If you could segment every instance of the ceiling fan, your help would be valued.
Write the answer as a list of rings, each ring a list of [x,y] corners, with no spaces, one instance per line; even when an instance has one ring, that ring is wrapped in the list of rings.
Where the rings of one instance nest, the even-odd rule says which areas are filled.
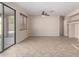
[[[47,14],[48,13],[44,11],[43,10],[41,15],[44,16],[49,16],[51,15]]]

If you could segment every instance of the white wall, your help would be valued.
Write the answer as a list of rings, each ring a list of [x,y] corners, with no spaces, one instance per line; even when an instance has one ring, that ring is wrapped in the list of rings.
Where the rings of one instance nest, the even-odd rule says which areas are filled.
[[[78,40],[79,38],[79,30],[78,32]],[[79,29],[79,23],[78,25],[78,31]]]
[[[59,36],[59,29],[60,31],[59,26],[60,26],[59,23],[59,16],[49,16],[45,17],[37,16],[33,16],[31,19],[31,36]]]
[[[15,9],[16,11],[16,41],[17,43],[25,39],[29,36],[29,25],[30,17],[27,13],[23,8],[21,8],[13,3],[4,3]],[[20,29],[20,22],[21,18],[20,17],[20,13],[22,13],[28,16],[27,23],[28,23],[27,26],[27,30],[22,31],[18,30]]]

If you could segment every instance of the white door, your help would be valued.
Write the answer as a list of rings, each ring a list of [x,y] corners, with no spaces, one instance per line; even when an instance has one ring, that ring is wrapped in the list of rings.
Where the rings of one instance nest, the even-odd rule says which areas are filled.
[[[75,24],[71,23],[73,24],[69,24],[69,37],[71,38],[75,38]]]
[[[78,23],[76,23],[75,26],[75,38],[79,39],[78,38]]]

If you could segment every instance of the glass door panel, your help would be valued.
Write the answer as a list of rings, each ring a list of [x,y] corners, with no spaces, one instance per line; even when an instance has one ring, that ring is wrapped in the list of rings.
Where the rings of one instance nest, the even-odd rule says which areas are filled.
[[[15,41],[15,36],[14,35],[15,31],[14,28],[15,30],[14,23],[14,18],[15,20],[14,15],[14,10],[13,10],[10,8],[6,6],[4,6],[4,49],[9,47],[15,43],[14,39]]]
[[[2,32],[3,27],[2,26],[3,22],[2,18],[3,16],[2,5],[1,3],[0,5],[0,52],[3,51],[3,30]]]

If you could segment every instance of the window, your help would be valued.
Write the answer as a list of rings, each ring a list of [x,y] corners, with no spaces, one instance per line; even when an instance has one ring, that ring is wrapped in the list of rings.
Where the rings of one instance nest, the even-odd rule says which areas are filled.
[[[25,14],[20,13],[21,20],[20,21],[20,30],[27,30],[27,16],[23,15]]]

